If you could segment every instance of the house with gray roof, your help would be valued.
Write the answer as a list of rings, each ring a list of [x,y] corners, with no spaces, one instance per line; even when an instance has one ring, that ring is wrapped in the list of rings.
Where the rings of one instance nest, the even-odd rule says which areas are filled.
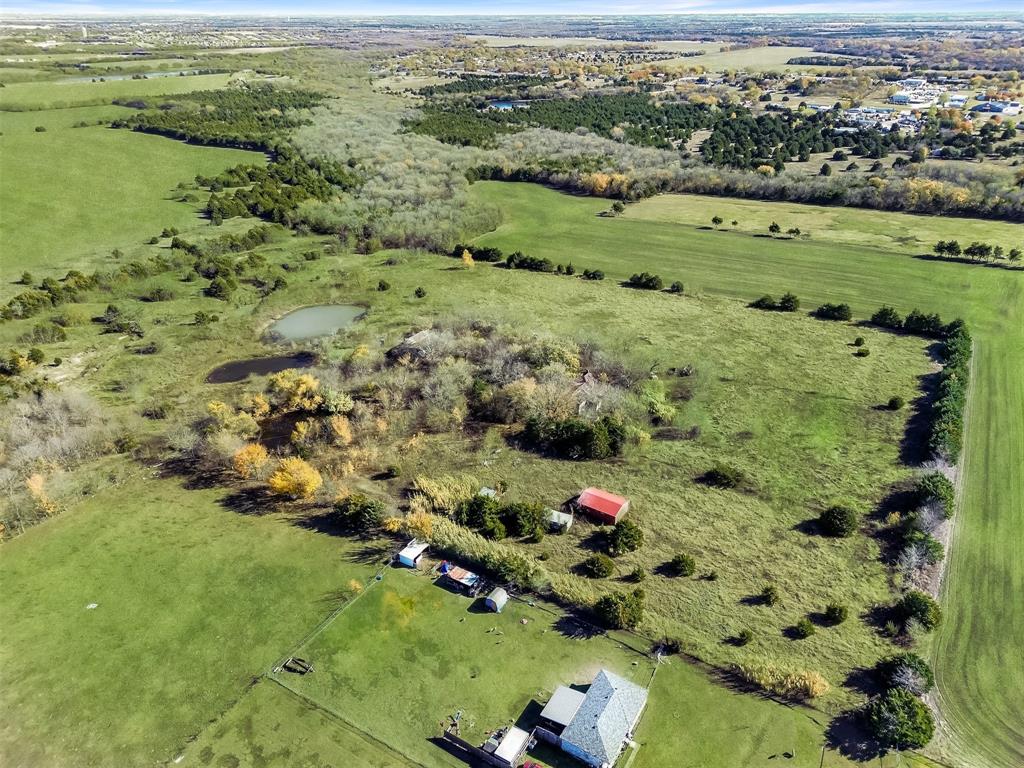
[[[553,723],[568,720],[559,737],[559,745],[564,752],[595,768],[610,768],[616,761],[635,730],[647,701],[648,690],[606,670],[601,669],[584,695],[568,689],[556,691],[549,705],[557,703],[547,719]]]

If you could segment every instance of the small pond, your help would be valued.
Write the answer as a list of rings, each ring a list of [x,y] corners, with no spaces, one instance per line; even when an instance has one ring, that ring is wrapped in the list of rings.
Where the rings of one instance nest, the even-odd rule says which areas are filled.
[[[312,353],[302,352],[297,354],[248,359],[228,362],[213,369],[206,377],[206,382],[213,384],[231,383],[241,381],[252,375],[267,375],[290,369],[311,367],[317,359]]]
[[[506,111],[518,108],[526,108],[530,106],[529,100],[490,100],[488,103],[488,108],[502,111]]]
[[[348,327],[365,313],[364,307],[350,305],[321,305],[301,308],[284,315],[268,328],[268,335],[279,340],[291,342],[308,340],[329,335]]]

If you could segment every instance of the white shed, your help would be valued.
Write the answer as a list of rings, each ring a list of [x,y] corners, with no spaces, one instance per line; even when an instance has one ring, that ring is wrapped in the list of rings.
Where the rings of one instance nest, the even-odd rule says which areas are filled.
[[[399,560],[400,564],[411,568],[415,568],[419,559],[428,548],[429,544],[426,542],[422,542],[412,539],[399,554]]]
[[[571,513],[563,512],[549,508],[546,511],[548,529],[553,532],[559,533],[563,533],[569,530],[573,523],[574,518]]]
[[[486,597],[485,602],[486,607],[495,612],[500,613],[507,602],[509,597],[505,589],[497,587]]]

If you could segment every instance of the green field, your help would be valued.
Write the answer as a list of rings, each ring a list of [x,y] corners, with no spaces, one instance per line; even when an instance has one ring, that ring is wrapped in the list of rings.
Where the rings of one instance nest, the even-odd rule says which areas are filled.
[[[22,113],[0,113],[0,174],[3,178],[0,193],[0,295],[11,295],[19,289],[9,284],[28,269],[37,280],[47,276],[62,276],[69,269],[89,270],[110,265],[112,249],[119,248],[129,257],[147,240],[167,226],[185,230],[204,225],[198,213],[203,203],[185,204],[175,201],[175,186],[182,182],[191,183],[196,174],[213,175],[237,163],[260,161],[260,155],[240,150],[196,147],[158,137],[99,126],[73,128],[74,123],[112,119],[127,109],[111,106]],[[35,132],[35,126],[46,127],[46,132]]]
[[[480,241],[561,261],[573,259],[578,267],[600,268],[619,279],[642,267],[685,282],[688,288],[749,300],[757,295],[792,290],[808,302],[847,301],[862,318],[885,302],[907,312],[914,307],[968,319],[976,342],[966,453],[963,462],[963,503],[942,596],[948,617],[933,647],[944,716],[952,726],[933,748],[938,754],[973,765],[1016,767],[1024,757],[1024,700],[1016,693],[1024,688],[1024,669],[1004,663],[1024,647],[1024,614],[1014,610],[1024,578],[1024,561],[1017,555],[1015,539],[1024,518],[1024,407],[1024,274],[983,267],[926,261],[868,245],[835,247],[825,242],[831,231],[815,227],[810,242],[776,241],[737,233],[709,232],[690,225],[634,219],[598,219],[595,214],[606,207],[604,201],[570,197],[537,187],[488,183],[474,186],[476,196],[505,209],[507,223]],[[705,210],[687,217],[707,220],[719,210],[714,200],[673,197],[680,210],[696,206]],[[873,212],[876,227],[905,228],[905,215]],[[771,218],[782,222],[802,206],[770,203]],[[965,231],[987,229],[989,222],[959,220]],[[936,239],[937,230],[918,234],[924,243]]]
[[[341,602],[348,579],[368,577],[369,569],[353,560],[359,544],[332,539],[288,524],[278,517],[244,516],[223,506],[224,490],[183,491],[179,480],[147,477],[153,473],[108,464],[93,469],[96,482],[88,498],[59,520],[36,527],[2,548],[0,580],[19,587],[0,593],[4,640],[0,653],[4,673],[0,709],[19,714],[0,723],[0,762],[11,766],[136,765],[161,763],[178,754],[186,741],[240,698],[251,680],[271,665],[280,653]]]
[[[133,79],[99,82],[57,82],[53,81],[14,83],[0,90],[0,111],[29,111],[65,108],[110,103],[115,99],[130,98],[143,98],[219,88],[227,84],[232,78],[231,74],[214,74],[132,80]]]
[[[387,569],[382,583],[374,584],[318,637],[295,653],[315,665],[315,673],[302,677],[278,672],[277,679],[335,715],[335,728],[324,731],[351,739],[353,731],[366,730],[417,765],[464,765],[431,743],[449,714],[463,710],[462,736],[471,742],[482,741],[489,730],[520,720],[529,726],[532,707],[542,706],[558,684],[586,684],[602,665],[645,686],[652,681],[653,662],[608,637],[564,637],[559,615],[513,601],[501,615],[478,611],[472,601],[435,585],[427,575]],[[651,687],[652,701],[636,737],[641,746],[631,764],[640,768],[663,766],[668,755],[689,755],[673,765],[715,768],[740,765],[759,765],[785,751],[796,753],[796,766],[846,766],[850,764],[831,751],[822,757],[820,733],[823,716],[813,711],[767,703],[709,683],[704,672],[678,658],[661,664]],[[274,690],[257,690],[225,717],[226,724],[215,724],[187,749],[182,765],[207,765],[234,756],[252,765],[253,733],[244,733],[238,722],[260,725],[255,744],[278,743],[273,727],[264,735],[262,718],[277,717],[291,730],[326,721],[323,714],[302,713],[299,703]],[[571,766],[575,764],[543,748],[530,756],[548,765]],[[296,758],[283,747],[264,747],[260,753]],[[706,722],[707,711],[719,713],[718,722]]]
[[[723,219],[720,231],[766,235],[770,224],[775,221],[785,230],[796,226],[812,240],[820,240],[829,247],[856,245],[911,255],[930,254],[932,247],[937,240],[958,239],[964,245],[974,240],[1009,246],[1022,241],[1021,225],[996,221],[967,221],[951,217],[888,213],[857,208],[779,203],[695,195],[660,195],[628,206],[623,216],[628,219],[711,228],[711,217],[717,215]],[[817,165],[809,163],[816,171]]]

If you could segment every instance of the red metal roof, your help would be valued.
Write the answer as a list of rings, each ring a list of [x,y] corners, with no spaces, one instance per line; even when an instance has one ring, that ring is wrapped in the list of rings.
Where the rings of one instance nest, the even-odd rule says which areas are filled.
[[[582,491],[578,499],[580,506],[593,510],[608,516],[617,517],[621,510],[628,504],[628,500],[622,497],[597,488],[591,487]]]

